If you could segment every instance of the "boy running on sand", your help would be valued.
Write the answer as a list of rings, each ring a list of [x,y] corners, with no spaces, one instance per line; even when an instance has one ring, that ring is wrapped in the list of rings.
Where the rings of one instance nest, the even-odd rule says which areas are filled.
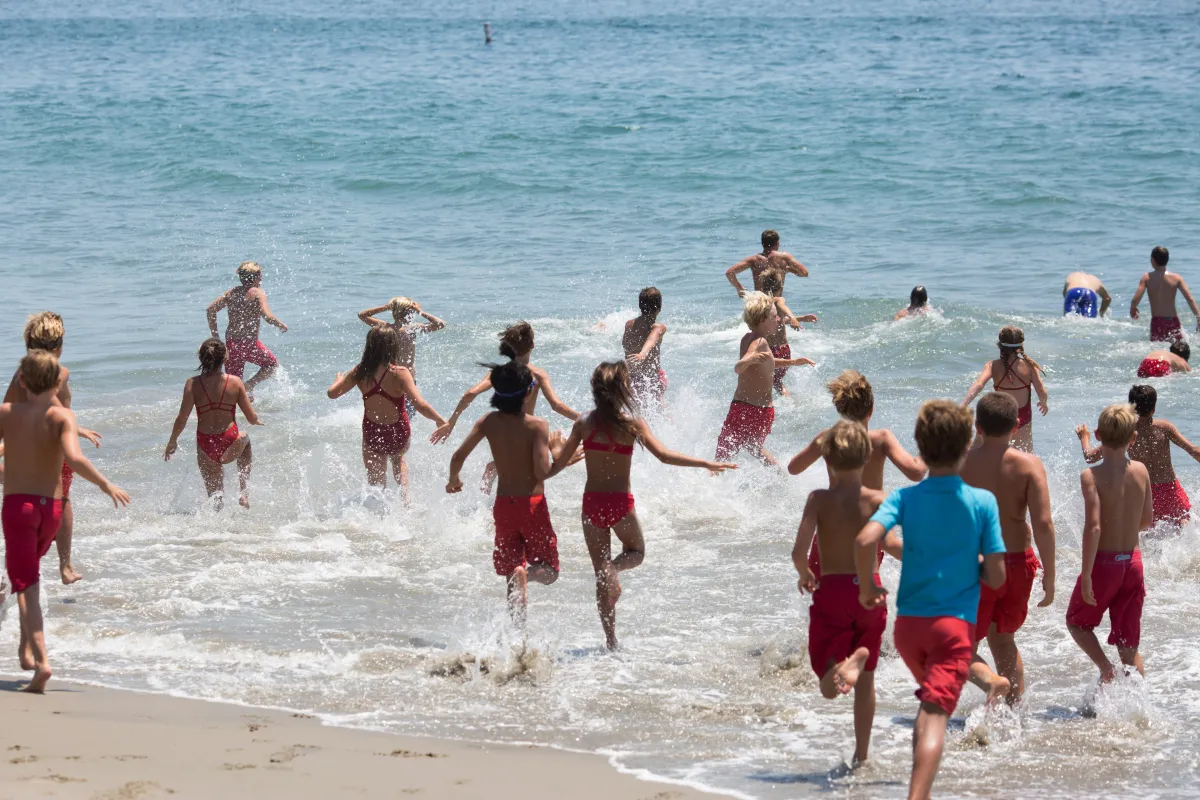
[[[528,399],[536,394],[537,386],[529,366],[514,359],[505,364],[491,367],[489,382],[493,390],[491,405],[496,409],[479,419],[451,459],[447,493],[462,491],[461,470],[467,457],[484,438],[488,440],[498,478],[497,494],[494,505],[495,541],[492,561],[497,574],[506,577],[509,608],[515,621],[524,624],[528,579],[546,585],[554,583],[559,576],[559,559],[556,540],[544,494],[544,481],[550,474],[551,458],[548,421],[527,414]]]
[[[1043,369],[1025,354],[1023,346],[1025,337],[1021,328],[1007,325],[1000,332],[998,339],[1000,357],[987,363],[969,389],[962,405],[968,406],[983,390],[991,380],[994,390],[1010,394],[1018,404],[1018,429],[1013,441],[1014,446],[1026,452],[1032,452],[1033,446],[1032,427],[1032,398],[1035,390],[1038,396],[1038,407],[1043,415],[1048,414],[1048,395],[1042,380]]]
[[[1112,298],[1098,277],[1082,271],[1069,273],[1065,281],[1063,290],[1064,304],[1063,315],[1076,315],[1090,318],[1103,317],[1111,304]]]
[[[1149,378],[1166,377],[1175,372],[1187,373],[1191,371],[1189,363],[1190,355],[1190,347],[1185,340],[1180,339],[1171,343],[1169,350],[1157,350],[1150,352],[1140,364],[1136,376],[1144,379]]]
[[[1182,327],[1176,311],[1176,295],[1181,292],[1192,312],[1197,318],[1197,330],[1200,331],[1200,307],[1193,298],[1185,280],[1179,275],[1167,272],[1166,267],[1169,260],[1169,253],[1166,247],[1158,246],[1153,249],[1151,255],[1152,271],[1143,274],[1131,303],[1130,312],[1131,319],[1139,319],[1139,305],[1143,295],[1148,293],[1152,316],[1150,330],[1150,340],[1171,342],[1184,338]]]
[[[1137,414],[1136,437],[1128,447],[1129,457],[1145,466],[1149,474],[1153,509],[1153,525],[1165,520],[1178,528],[1190,520],[1191,502],[1176,476],[1171,459],[1171,443],[1175,444],[1195,460],[1200,461],[1200,447],[1195,446],[1179,432],[1175,425],[1164,419],[1155,419],[1157,393],[1153,386],[1135,385],[1127,395]],[[1097,463],[1103,456],[1102,447],[1091,447],[1090,435],[1086,425],[1080,425],[1077,430],[1087,463]]]
[[[69,502],[71,486],[74,474],[69,464],[64,459],[61,478],[63,510],[61,523],[55,540],[60,562],[60,577],[64,585],[69,585],[81,579],[82,575],[73,568],[71,558],[74,522],[73,505]],[[57,358],[61,357],[65,336],[65,327],[62,319],[58,314],[47,311],[30,316],[24,331],[25,344],[28,352],[43,350],[51,353]],[[67,409],[71,408],[72,399],[68,369],[60,364],[60,383],[55,396],[57,402]],[[27,394],[20,384],[18,371],[14,373],[4,397],[4,402],[13,403],[26,402]],[[96,432],[79,427],[79,435],[99,448],[102,436]]]
[[[1120,662],[1144,675],[1144,669],[1139,650],[1142,611],[1145,594],[1143,567],[1139,543],[1139,533],[1153,524],[1153,505],[1148,471],[1143,463],[1126,459],[1127,448],[1137,437],[1138,419],[1132,406],[1112,405],[1101,413],[1096,432],[1101,443],[1102,463],[1082,471],[1081,478],[1085,515],[1081,572],[1072,594],[1066,617],[1068,628],[1074,640],[1099,669],[1101,683],[1114,680],[1115,670],[1093,631],[1109,610],[1111,628],[1108,643],[1117,646]]]
[[[855,556],[861,606],[871,609],[885,605],[886,591],[874,583],[877,548],[889,530],[898,525],[903,527],[903,555],[894,634],[896,647],[920,686],[916,696],[921,701],[913,736],[913,767],[908,798],[915,800],[928,798],[940,763],[947,725],[967,678],[972,657],[973,630],[980,596],[980,555],[983,559],[983,583],[996,590],[1005,584],[1004,548],[996,499],[991,493],[966,485],[958,475],[972,438],[972,416],[970,410],[945,399],[923,404],[914,431],[920,455],[930,469],[930,476],[917,485],[894,490],[858,535]]]
[[[909,306],[897,312],[894,317],[893,321],[920,316],[924,316],[930,309],[926,287],[918,285],[911,290],[910,297],[910,302]]]
[[[745,296],[743,320],[751,329],[740,342],[740,357],[733,368],[739,377],[733,400],[718,439],[715,460],[724,462],[743,449],[767,465],[777,465],[776,459],[764,448],[765,440],[771,430],[774,418],[773,395],[773,375],[776,368],[789,366],[816,365],[810,358],[778,359],[773,356],[767,339],[778,327],[780,323],[774,300],[762,292],[751,292]]]
[[[968,485],[991,492],[997,500],[1005,549],[1006,581],[998,591],[982,586],[975,625],[975,648],[986,637],[1009,703],[1015,704],[1021,700],[1024,690],[1023,662],[1015,641],[1015,634],[1025,622],[1034,580],[1039,569],[1043,569],[1041,608],[1051,606],[1055,595],[1056,543],[1046,473],[1041,461],[1034,454],[1023,453],[1009,445],[1017,424],[1017,405],[1009,395],[992,391],[979,400],[976,411],[977,446],[970,451],[961,471],[962,480]],[[991,696],[997,687],[996,675],[976,653],[970,679]],[[1034,540],[1037,544],[1040,563],[1031,546]],[[1027,514],[1033,523],[1026,523]]]
[[[266,294],[262,288],[262,267],[255,262],[245,261],[238,267],[237,272],[241,285],[230,289],[207,307],[207,318],[212,338],[221,339],[217,324],[217,313],[224,308],[228,313],[228,324],[224,341],[228,352],[225,370],[228,374],[239,379],[243,378],[245,364],[252,363],[261,367],[254,376],[245,382],[245,388],[251,397],[256,386],[273,375],[278,363],[273,353],[259,340],[261,319],[285,332],[289,328],[271,313]]]
[[[855,422],[839,421],[822,440],[822,452],[836,481],[829,489],[810,492],[791,557],[799,576],[799,592],[812,592],[808,646],[811,666],[820,680],[821,694],[829,700],[854,689],[854,723],[856,744],[853,767],[867,761],[875,706],[874,676],[887,619],[886,605],[865,609],[859,603],[854,554],[855,537],[886,497],[882,492],[864,487],[862,477],[873,447],[865,427]],[[825,567],[819,579],[808,568],[807,554],[815,543]],[[900,542],[889,533],[888,550],[899,558]],[[878,572],[871,577],[880,586]]]
[[[775,271],[781,274],[781,281],[788,273],[801,277],[808,277],[808,269],[789,253],[779,250],[780,238],[777,231],[770,229],[761,233],[762,253],[750,256],[727,269],[725,275],[737,291],[739,298],[745,298],[747,292],[736,276],[749,268],[752,272],[754,290],[762,291],[761,278],[768,271]]]
[[[640,316],[626,322],[622,341],[634,400],[643,413],[662,406],[668,383],[666,374],[661,365],[661,344],[668,327],[656,321],[663,305],[661,292],[656,287],[649,287],[640,291],[638,299]]]
[[[25,401],[0,404],[0,438],[5,446],[5,476],[3,505],[1,515],[5,546],[5,561],[10,588],[17,596],[20,621],[19,659],[21,668],[35,673],[25,691],[41,693],[52,674],[46,649],[40,598],[40,562],[55,537],[62,516],[61,475],[64,460],[84,479],[95,484],[119,506],[128,504],[129,496],[111,483],[83,456],[78,442],[79,432],[74,414],[58,402],[56,395],[61,383],[60,368],[54,354],[36,349],[21,359],[19,381],[25,392]]]
[[[358,316],[361,321],[373,327],[382,327],[395,333],[397,341],[396,364],[407,368],[415,380],[415,339],[418,334],[430,333],[442,330],[447,326],[444,321],[423,311],[419,303],[409,298],[400,296],[392,299],[385,305],[360,311]],[[392,323],[376,318],[374,315],[390,310],[393,317]],[[409,324],[414,314],[425,318],[426,323]]]
[[[802,322],[817,322],[818,318],[813,314],[796,317],[787,305],[782,295],[783,287],[782,273],[771,270],[763,274],[761,281],[762,291],[774,300],[781,323],[776,329],[775,333],[767,338],[774,358],[786,360],[791,358],[791,349],[787,339],[787,326],[800,330]],[[788,370],[787,366],[775,370],[773,376],[773,386],[776,392],[783,396],[790,396],[783,382]]]

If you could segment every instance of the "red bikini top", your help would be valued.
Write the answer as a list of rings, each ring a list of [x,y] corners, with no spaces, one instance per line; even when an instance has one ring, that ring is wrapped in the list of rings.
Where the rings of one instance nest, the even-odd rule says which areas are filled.
[[[611,441],[613,437],[610,430],[604,430],[606,437],[610,439],[610,442],[599,442],[595,440],[595,436],[600,430],[599,426],[595,426],[591,434],[583,441],[582,446],[585,451],[590,451],[609,452],[618,454],[631,456],[634,451],[634,445],[624,445]]]
[[[223,382],[220,398],[214,402],[208,392],[203,383],[202,378],[197,378],[195,383],[199,385],[205,396],[206,404],[196,403],[197,415],[207,414],[211,411],[224,411],[230,413],[234,413],[236,408],[236,403],[224,403],[224,397],[226,392],[228,381],[228,376],[226,375]]]

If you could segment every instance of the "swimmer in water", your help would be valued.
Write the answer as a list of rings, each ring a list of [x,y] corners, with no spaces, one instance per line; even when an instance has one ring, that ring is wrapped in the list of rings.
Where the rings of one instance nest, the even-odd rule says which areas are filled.
[[[401,487],[404,503],[408,503],[408,472],[405,456],[411,440],[410,420],[406,407],[406,400],[422,415],[440,426],[446,422],[423,398],[409,370],[397,363],[399,339],[387,326],[374,327],[368,332],[363,353],[359,363],[347,373],[339,373],[327,392],[329,399],[337,399],[357,387],[362,394],[364,407],[362,426],[362,455],[369,486],[386,487],[389,459],[397,485]]]
[[[366,324],[373,327],[382,327],[394,333],[397,339],[396,364],[407,368],[414,379],[416,378],[415,359],[415,340],[418,335],[440,331],[446,328],[446,322],[422,310],[420,304],[406,297],[394,297],[388,304],[359,312],[358,318]],[[389,310],[394,318],[390,323],[374,316]],[[427,322],[411,325],[411,320],[417,314]]]
[[[1169,260],[1169,253],[1166,247],[1159,246],[1154,248],[1151,254],[1152,271],[1143,274],[1131,303],[1130,314],[1132,319],[1139,319],[1139,305],[1144,293],[1149,295],[1152,316],[1150,330],[1150,341],[1174,342],[1185,337],[1176,309],[1176,295],[1182,293],[1193,314],[1197,317],[1197,330],[1200,331],[1200,307],[1193,298],[1185,280],[1177,274],[1168,272],[1166,268]]]
[[[1190,347],[1185,340],[1180,339],[1172,342],[1168,350],[1156,350],[1149,353],[1140,364],[1136,376],[1144,379],[1166,377],[1174,373],[1186,373],[1191,371],[1189,362],[1190,356]]]
[[[1098,277],[1082,271],[1069,273],[1065,281],[1063,291],[1064,302],[1063,315],[1076,315],[1090,318],[1103,317],[1112,303],[1112,298]]]
[[[287,333],[288,327],[273,315],[262,287],[262,267],[255,262],[245,261],[237,269],[240,285],[226,292],[207,308],[207,318],[212,338],[220,339],[217,321],[217,313],[224,308],[229,313],[225,341],[227,351],[226,372],[241,381],[246,363],[253,363],[260,367],[259,371],[244,384],[252,399],[255,386],[274,375],[278,363],[276,356],[259,340],[261,319]]]
[[[782,275],[791,274],[801,277],[808,277],[809,273],[806,267],[797,260],[789,253],[779,250],[780,238],[776,230],[766,230],[761,234],[762,252],[746,258],[726,270],[726,277],[736,290],[739,297],[744,299],[747,292],[736,276],[747,269],[751,270],[754,287],[751,291],[762,291],[761,278],[769,270],[777,271]]]
[[[802,322],[816,323],[818,319],[816,315],[810,314],[799,317],[793,314],[782,296],[783,286],[783,277],[782,273],[771,270],[762,275],[761,283],[763,292],[774,299],[781,324],[777,327],[776,332],[767,338],[774,358],[785,360],[791,359],[791,349],[787,337],[788,326],[800,331]],[[773,376],[773,386],[776,392],[782,396],[790,396],[783,382],[789,367],[775,369]]]
[[[1048,413],[1048,395],[1042,380],[1043,369],[1024,353],[1024,332],[1016,326],[1007,326],[1000,331],[998,342],[1000,358],[988,362],[970,388],[962,404],[967,407],[983,390],[990,380],[995,390],[1011,395],[1018,404],[1018,429],[1013,440],[1013,445],[1026,452],[1032,452],[1033,446],[1032,427],[1032,398],[1035,390],[1038,396],[1038,408],[1044,416]]]
[[[910,303],[908,307],[897,312],[894,317],[894,321],[919,316],[924,316],[930,309],[927,291],[924,286],[918,285],[911,290],[910,297]]]
[[[619,574],[642,564],[645,549],[644,538],[631,491],[630,471],[635,444],[641,444],[662,463],[674,466],[704,468],[716,474],[728,469],[737,469],[735,464],[709,461],[668,450],[655,437],[645,420],[634,416],[634,403],[628,368],[624,362],[605,362],[596,368],[590,381],[596,410],[576,421],[569,436],[563,444],[547,477],[552,477],[565,468],[582,444],[587,471],[583,497],[582,526],[595,574],[597,604],[608,650],[617,649],[615,608],[622,591]],[[614,558],[611,552],[611,537],[614,533],[621,544],[622,552]]]
[[[661,344],[668,327],[657,321],[662,305],[662,295],[656,287],[648,287],[641,291],[638,298],[639,316],[626,322],[622,341],[635,403],[643,413],[662,408],[668,384],[666,373],[661,365]]]
[[[224,474],[223,466],[236,461],[239,479],[239,504],[249,509],[248,484],[252,466],[251,444],[247,433],[238,431],[235,411],[240,407],[249,425],[261,425],[242,381],[223,372],[227,356],[226,345],[215,337],[203,342],[198,352],[200,375],[188,379],[184,386],[180,408],[164,453],[164,460],[169,461],[176,451],[179,437],[186,428],[193,406],[197,415],[197,462],[208,496],[218,495],[217,508],[223,507]]]

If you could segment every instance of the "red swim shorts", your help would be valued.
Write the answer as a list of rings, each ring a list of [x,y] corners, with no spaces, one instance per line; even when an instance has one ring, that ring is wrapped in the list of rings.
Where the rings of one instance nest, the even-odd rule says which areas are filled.
[[[58,532],[63,510],[62,500],[35,495],[23,494],[5,495],[0,513],[6,550],[5,555],[6,569],[13,593],[22,592],[40,581],[40,559],[48,551]]]
[[[1107,643],[1121,647],[1136,649],[1140,642],[1141,618],[1145,594],[1143,565],[1140,550],[1130,552],[1097,552],[1092,572],[1092,586],[1096,606],[1087,605],[1082,599],[1081,578],[1078,578],[1070,600],[1066,618],[1068,625],[1091,630],[1099,625],[1106,610],[1109,611],[1111,630]]]
[[[605,529],[613,527],[629,513],[633,511],[635,506],[634,496],[630,493],[616,492],[584,492],[582,503],[582,514],[584,519],[594,527]]]
[[[252,363],[261,367],[277,365],[277,360],[273,353],[259,340],[252,341],[226,338],[227,356],[225,367],[226,373],[239,378],[243,378],[244,368],[247,363]]]
[[[62,500],[68,501],[72,482],[74,477],[74,473],[64,459],[61,473],[62,493]]]
[[[1160,378],[1169,376],[1172,372],[1172,367],[1168,361],[1160,359],[1145,358],[1139,366],[1137,373],[1137,377],[1142,378]]]
[[[749,450],[755,455],[759,455],[773,426],[774,414],[774,407],[760,407],[736,400],[732,402],[718,439],[715,460],[724,461],[743,449]]]
[[[948,715],[953,713],[968,675],[973,652],[973,624],[954,617],[925,617],[897,616],[894,628],[894,640],[898,651],[920,686],[915,694],[920,701],[938,706]]]
[[[552,527],[547,504],[544,495],[529,496],[498,496],[494,502],[495,541],[493,560],[496,573],[508,577],[519,567],[531,564],[552,568],[556,573],[559,569],[559,560],[556,537]]]
[[[773,378],[773,386],[776,391],[782,393],[783,389],[783,381],[788,371],[788,367],[774,369]],[[773,357],[779,359],[791,359],[792,356],[789,344],[785,343],[779,346],[771,348]]]
[[[886,626],[887,613],[885,605],[869,610],[863,608],[859,602],[859,581],[856,575],[839,574],[823,577],[813,597],[809,612],[809,626],[808,645],[811,667],[818,677],[823,677],[831,662],[840,663],[860,647],[866,647],[870,654],[864,667],[865,671],[874,671],[878,662],[882,639]],[[878,587],[882,585],[877,574],[874,581]]]
[[[1000,589],[994,590],[982,583],[975,627],[976,641],[984,640],[994,622],[998,633],[1015,633],[1021,628],[1027,617],[1030,596],[1037,571],[1043,567],[1031,548],[1023,552],[1005,552],[1006,581]]]
[[[1161,317],[1155,316],[1151,318],[1150,333],[1150,341],[1173,342],[1184,338],[1181,324],[1178,317]]]
[[[1178,480],[1171,483],[1153,484],[1151,487],[1153,503],[1153,518],[1155,523],[1165,519],[1182,526],[1187,523],[1190,517],[1191,504],[1188,496]]]

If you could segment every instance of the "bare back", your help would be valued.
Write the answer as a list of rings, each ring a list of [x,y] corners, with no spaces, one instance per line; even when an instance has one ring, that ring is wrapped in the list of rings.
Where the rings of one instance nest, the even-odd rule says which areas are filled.
[[[888,452],[892,436],[888,430],[884,429],[868,430],[868,434],[871,444],[871,451],[862,474],[862,484],[865,489],[877,491],[882,491],[885,467],[888,459]],[[831,468],[826,464],[830,488],[836,484],[836,477]],[[820,434],[821,438],[828,433],[828,429]]]
[[[403,402],[407,395],[407,388],[397,372],[406,368],[396,365],[386,365],[377,369],[375,374],[365,378],[356,385],[364,397],[364,410],[368,419],[380,425],[392,425],[399,420]],[[377,385],[382,392],[371,392]]]
[[[970,451],[960,473],[963,480],[968,485],[991,492],[995,496],[999,509],[1002,536],[1007,552],[1024,552],[1032,545],[1032,531],[1027,519],[1029,511],[1029,497],[1033,481],[1035,457],[1008,446],[996,447],[991,442]]]
[[[1013,398],[1019,408],[1031,404],[1033,394],[1034,368],[1022,358],[1014,358],[1006,363],[1003,358],[991,360],[992,382],[995,390],[1007,394]]]
[[[1181,276],[1163,269],[1146,273],[1143,279],[1146,286],[1146,293],[1149,300],[1152,315],[1159,317],[1177,317],[1176,297],[1182,281]]]
[[[548,440],[548,424],[545,420],[525,414],[508,414],[495,411],[489,413],[482,423],[482,429],[491,449],[498,476],[497,496],[530,496],[544,493],[543,481],[535,475],[535,459],[540,457],[536,450],[546,448]],[[548,450],[544,456],[548,464]]]
[[[748,353],[763,353],[767,356],[746,367],[738,376],[738,383],[733,400],[760,407],[770,407],[773,403],[773,386],[774,364],[770,347],[766,339],[750,331],[741,340],[739,355],[743,359]]]
[[[885,499],[883,491],[856,486],[836,486],[826,490],[816,490],[812,493],[817,501],[817,537],[822,575],[856,574],[854,558],[855,540],[858,534]]]
[[[65,428],[70,428],[73,413],[55,402],[47,406],[29,402],[0,404],[0,430],[4,443],[5,473],[4,494],[27,494],[57,498],[61,497],[60,480],[64,458],[62,441]]]
[[[226,330],[226,338],[236,340],[255,341],[259,339],[261,321],[263,312],[262,301],[265,295],[261,287],[249,287],[237,286],[227,292],[225,296],[228,324]]]
[[[190,391],[197,414],[197,432],[209,435],[221,434],[236,422],[235,411],[244,388],[242,381],[221,371],[189,378],[185,391]]]
[[[1090,290],[1099,293],[1103,288],[1102,283],[1098,277],[1089,273],[1078,271],[1069,274],[1065,279],[1064,294],[1074,288],[1081,288]]]
[[[655,327],[658,323],[648,323],[639,317],[626,322],[622,342],[626,357],[640,353]],[[659,342],[648,352],[646,358],[638,362],[629,363],[631,374],[640,376],[650,374],[657,375],[660,366],[661,337]]]
[[[1129,457],[1145,466],[1151,484],[1173,483],[1176,479],[1171,456],[1171,447],[1170,430],[1173,426],[1165,420],[1156,420],[1151,417],[1139,417],[1136,430],[1137,436],[1128,449]]]
[[[770,271],[778,271],[781,285],[785,283],[786,275],[796,269],[799,263],[790,253],[776,250],[768,254],[759,253],[749,258],[755,290],[763,291],[761,283],[762,276]]]
[[[585,492],[605,492],[628,493],[630,489],[630,473],[632,456],[608,450],[602,448],[612,445],[623,447],[632,447],[636,444],[634,440],[616,431],[607,430],[603,425],[598,429],[592,419],[592,414],[576,422],[582,439],[585,443],[591,440],[602,447],[588,450],[586,443],[584,451],[587,476],[585,487]]]
[[[1144,513],[1150,490],[1149,476],[1145,467],[1138,462],[1127,462],[1122,458],[1105,461],[1089,470],[1099,496],[1100,508],[1100,534],[1098,550],[1110,552],[1129,552],[1137,549]]]

